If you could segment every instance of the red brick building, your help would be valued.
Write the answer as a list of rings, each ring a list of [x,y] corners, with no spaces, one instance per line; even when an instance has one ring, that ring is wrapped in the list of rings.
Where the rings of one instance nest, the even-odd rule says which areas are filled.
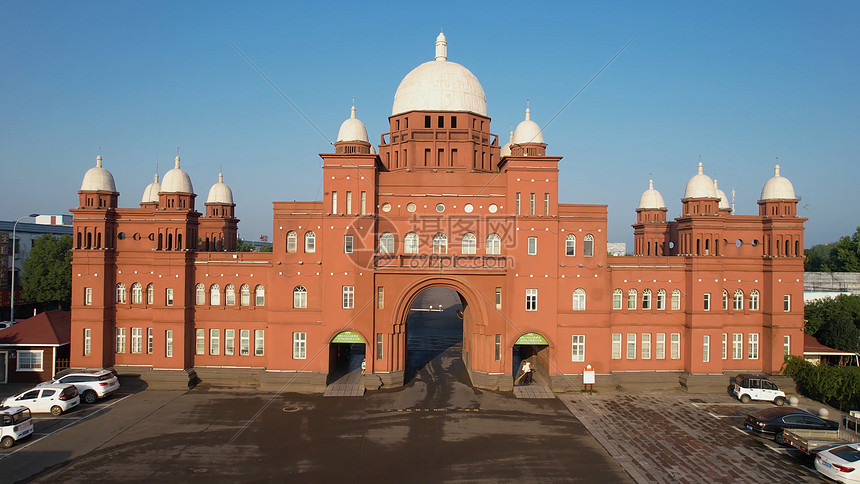
[[[236,253],[237,222],[231,190],[220,180],[210,189],[203,213],[197,212],[192,182],[176,157],[176,167],[147,187],[139,208],[117,209],[118,190],[101,161],[86,173],[74,217],[72,360],[73,366],[133,366],[156,370],[222,367],[245,368],[264,385],[303,384],[319,390],[329,370],[331,349],[342,341],[366,342],[368,385],[402,385],[407,349],[405,321],[412,302],[423,289],[440,286],[456,290],[463,302],[463,357],[475,387],[511,389],[513,354],[519,344],[536,352],[538,369],[558,390],[577,385],[585,365],[592,364],[604,380],[623,381],[630,375],[667,375],[675,381],[739,371],[778,372],[786,352],[802,353],[803,219],[797,216],[794,188],[779,172],[764,184],[757,216],[736,215],[700,163],[687,186],[681,215],[670,221],[661,195],[652,186],[642,194],[635,226],[635,256],[607,256],[607,206],[559,203],[559,156],[548,155],[541,129],[528,112],[504,146],[491,131],[483,88],[467,68],[447,60],[447,42],[441,33],[436,42],[436,58],[411,70],[396,91],[389,130],[374,147],[354,110],[340,128],[334,152],[323,154],[324,200],[273,203],[273,253]]]

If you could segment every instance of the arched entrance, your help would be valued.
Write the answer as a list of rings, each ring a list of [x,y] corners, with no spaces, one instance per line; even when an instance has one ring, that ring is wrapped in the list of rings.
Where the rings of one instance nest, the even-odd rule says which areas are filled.
[[[404,377],[404,384],[409,384],[414,378],[427,379],[440,379],[443,372],[449,377],[469,380],[463,360],[464,328],[464,310],[468,305],[457,291],[443,287],[430,287],[418,293],[412,301],[405,324],[406,340],[406,361]]]
[[[550,381],[549,375],[550,359],[549,357],[550,349],[548,342],[545,337],[538,333],[532,332],[521,334],[515,342],[512,348],[512,375],[514,379],[518,378],[524,362],[528,361],[534,371],[533,376],[535,381],[540,381],[548,384]]]
[[[343,379],[354,380],[360,380],[362,372],[362,364],[365,363],[366,351],[366,342],[360,334],[352,331],[342,331],[333,337],[329,345],[329,370],[326,384],[329,385]]]

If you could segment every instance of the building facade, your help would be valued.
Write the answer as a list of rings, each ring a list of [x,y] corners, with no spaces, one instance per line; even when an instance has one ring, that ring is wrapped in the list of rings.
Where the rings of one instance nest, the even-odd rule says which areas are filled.
[[[797,216],[794,186],[778,172],[764,185],[757,215],[736,215],[701,164],[686,186],[682,215],[669,221],[663,197],[650,184],[636,209],[634,256],[607,255],[607,206],[559,203],[559,157],[548,154],[541,129],[529,112],[504,144],[492,133],[483,88],[468,69],[447,59],[447,41],[439,34],[435,58],[418,66],[403,79],[395,94],[389,129],[374,147],[354,110],[341,126],[333,153],[323,153],[324,200],[273,203],[273,253],[236,253],[237,222],[231,189],[219,178],[199,213],[191,180],[176,157],[175,167],[146,188],[139,208],[118,209],[115,181],[99,160],[85,175],[74,216],[72,366],[127,366],[164,371],[231,367],[251,370],[262,384],[324,385],[337,344],[365,343],[368,387],[402,385],[408,347],[406,319],[413,301],[425,288],[444,287],[457,291],[462,302],[463,358],[475,387],[511,389],[516,354],[532,357],[539,372],[558,390],[576,387],[587,364],[605,378],[651,373],[683,378],[743,371],[779,372],[785,353],[802,353],[804,219]]]

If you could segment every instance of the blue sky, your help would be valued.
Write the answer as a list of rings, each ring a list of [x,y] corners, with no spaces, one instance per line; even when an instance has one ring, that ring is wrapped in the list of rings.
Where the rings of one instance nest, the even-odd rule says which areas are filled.
[[[493,130],[505,143],[510,126],[521,121],[529,97],[533,119],[543,126],[549,154],[561,156],[560,202],[609,204],[609,240],[632,243],[634,211],[650,176],[668,204],[670,219],[678,216],[685,183],[695,173],[700,154],[706,170],[727,194],[735,190],[736,214],[756,214],[761,187],[772,174],[776,157],[801,198],[799,214],[807,218],[806,245],[832,241],[855,230],[860,221],[855,209],[860,131],[860,2],[605,2],[438,2],[432,3],[310,2],[4,2],[0,19],[0,160],[4,175],[0,219],[12,220],[29,213],[61,213],[77,205],[77,188],[99,151],[116,180],[122,207],[136,207],[157,166],[162,176],[172,165],[177,146],[198,195],[199,210],[220,169],[234,192],[241,236],[249,240],[272,232],[271,201],[322,199],[321,152],[328,152],[355,95],[358,114],[376,145],[386,129],[394,94],[401,79],[414,67],[433,58],[435,38],[442,26],[448,40],[449,60],[465,65],[478,77],[486,93]],[[240,57],[229,43],[233,42],[313,121],[308,123]],[[631,38],[633,42],[566,110],[558,112]]]

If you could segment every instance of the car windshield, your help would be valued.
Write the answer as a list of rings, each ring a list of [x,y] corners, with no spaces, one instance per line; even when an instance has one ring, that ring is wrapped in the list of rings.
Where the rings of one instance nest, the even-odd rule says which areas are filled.
[[[847,462],[857,462],[860,458],[860,450],[854,448],[846,445],[846,446],[837,447],[829,450],[830,453],[834,455]]]

